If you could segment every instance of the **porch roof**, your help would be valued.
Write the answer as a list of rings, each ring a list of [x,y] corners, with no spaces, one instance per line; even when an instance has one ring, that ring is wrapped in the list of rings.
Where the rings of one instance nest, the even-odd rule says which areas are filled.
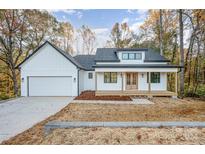
[[[97,68],[181,68],[183,67],[178,65],[164,64],[99,64],[95,65],[92,67]]]

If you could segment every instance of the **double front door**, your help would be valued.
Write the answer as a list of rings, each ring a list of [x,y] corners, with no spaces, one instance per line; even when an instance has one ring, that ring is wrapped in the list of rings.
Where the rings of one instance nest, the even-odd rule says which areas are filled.
[[[134,72],[128,72],[130,73],[126,73],[126,88],[127,90],[138,89],[138,73]]]

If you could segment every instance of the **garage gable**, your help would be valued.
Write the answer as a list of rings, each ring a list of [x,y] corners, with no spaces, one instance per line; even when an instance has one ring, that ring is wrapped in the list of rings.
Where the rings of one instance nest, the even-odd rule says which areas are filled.
[[[49,61],[46,60],[51,59],[51,61],[53,56],[54,58],[57,54],[57,57],[61,57],[63,60],[64,61],[68,61],[74,65],[78,68],[84,69],[83,68],[71,55],[70,55],[66,52],[60,49],[54,45],[47,41],[44,43],[39,47],[30,55],[23,61],[17,66],[17,68],[21,68],[30,63],[35,63],[30,61],[37,61],[37,59],[38,57],[41,61],[43,58],[43,61],[44,64]]]
[[[48,44],[43,47],[36,53],[24,63],[21,65],[22,69],[27,70],[27,69],[32,70],[57,70],[68,69],[72,69],[70,68],[76,69],[76,65],[75,65],[71,62],[68,60],[58,52],[53,47]]]

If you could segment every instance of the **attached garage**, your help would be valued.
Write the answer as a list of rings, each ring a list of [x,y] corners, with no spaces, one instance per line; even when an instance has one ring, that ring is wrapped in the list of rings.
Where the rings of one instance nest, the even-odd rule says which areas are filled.
[[[28,96],[72,96],[72,77],[70,76],[37,76],[39,77],[36,76],[32,77],[28,77]]]
[[[48,41],[43,44],[37,49],[26,59],[18,66],[21,72],[21,96],[77,96],[79,93],[79,70],[83,69],[81,65],[70,55],[66,52],[58,48],[49,42]]]

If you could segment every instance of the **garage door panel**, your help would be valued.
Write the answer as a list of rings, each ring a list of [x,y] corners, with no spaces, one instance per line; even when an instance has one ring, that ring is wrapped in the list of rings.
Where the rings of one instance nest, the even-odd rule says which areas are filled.
[[[72,78],[70,77],[29,77],[29,84],[28,89],[29,87],[29,96],[72,96]]]

